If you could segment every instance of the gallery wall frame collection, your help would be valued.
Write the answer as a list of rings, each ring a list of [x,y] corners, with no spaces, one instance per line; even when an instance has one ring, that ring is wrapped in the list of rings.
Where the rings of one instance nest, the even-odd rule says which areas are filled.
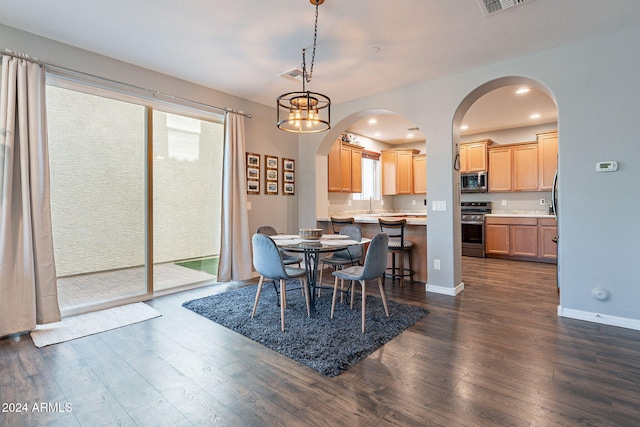
[[[259,153],[246,152],[246,168],[247,194],[261,194],[261,176],[262,166],[261,161],[264,156],[264,194],[269,195],[278,195],[280,181],[282,184],[282,195],[295,195],[295,159],[282,158],[280,164],[278,156],[266,155],[261,156]]]

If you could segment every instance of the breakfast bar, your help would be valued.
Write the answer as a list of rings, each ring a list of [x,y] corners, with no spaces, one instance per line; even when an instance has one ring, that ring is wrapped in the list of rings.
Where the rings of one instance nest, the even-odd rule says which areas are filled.
[[[338,215],[334,215],[334,218],[347,217],[353,217],[355,223],[361,227],[363,237],[371,238],[380,232],[380,227],[377,219],[381,217],[388,220],[393,220],[406,219],[405,239],[414,242],[412,259],[415,272],[414,281],[422,282],[426,283],[427,279],[427,218],[426,214],[416,213],[388,213],[357,214],[351,215],[346,214]],[[333,233],[330,217],[319,217],[317,220],[317,227],[323,229],[324,233]]]

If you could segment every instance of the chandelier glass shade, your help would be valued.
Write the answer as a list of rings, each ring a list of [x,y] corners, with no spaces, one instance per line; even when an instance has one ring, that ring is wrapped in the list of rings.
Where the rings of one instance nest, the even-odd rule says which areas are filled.
[[[306,49],[302,49],[302,91],[285,93],[276,99],[277,107],[277,127],[284,131],[296,133],[313,133],[325,131],[331,128],[330,121],[330,111],[331,101],[329,97],[320,93],[308,91],[306,89],[306,83],[310,82],[312,77],[316,46],[317,37],[318,15],[318,6],[324,2],[324,0],[310,0],[311,4],[315,5],[316,10],[314,31],[313,52],[311,63],[311,70],[307,74],[305,54]]]

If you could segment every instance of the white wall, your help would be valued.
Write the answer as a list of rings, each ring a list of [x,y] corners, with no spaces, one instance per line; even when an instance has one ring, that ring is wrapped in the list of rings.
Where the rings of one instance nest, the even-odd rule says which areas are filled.
[[[436,291],[454,294],[461,280],[459,232],[459,212],[450,208],[457,205],[456,176],[452,168],[454,144],[459,138],[454,126],[454,117],[459,122],[470,104],[483,93],[465,99],[472,91],[488,82],[508,76],[522,76],[536,80],[548,88],[558,105],[560,203],[559,244],[560,315],[640,329],[640,312],[637,308],[640,292],[635,256],[638,235],[633,217],[640,207],[637,185],[640,180],[640,145],[637,140],[640,129],[640,120],[636,119],[640,108],[638,75],[630,70],[640,70],[640,52],[637,48],[640,29],[634,29],[521,57],[336,106],[332,114],[335,123],[344,128],[365,114],[366,110],[391,110],[412,120],[426,134],[428,159],[429,204],[434,200],[445,200],[449,209],[444,212],[428,210],[428,265],[433,266],[433,259],[441,260],[441,270],[429,270],[428,286]],[[330,133],[300,137],[301,162],[327,153],[327,143],[336,137]],[[302,197],[300,204],[300,224],[315,215],[314,197]],[[621,169],[614,173],[597,173],[594,166],[598,160],[619,160]],[[590,293],[597,286],[611,290],[612,298],[605,302],[597,300]],[[310,188],[318,184],[309,178]],[[466,104],[458,110],[464,99]]]

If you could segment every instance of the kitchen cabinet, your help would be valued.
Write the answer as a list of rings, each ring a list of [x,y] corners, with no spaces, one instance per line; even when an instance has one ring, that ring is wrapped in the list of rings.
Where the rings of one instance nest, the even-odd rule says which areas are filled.
[[[557,234],[557,221],[553,218],[538,218],[538,257],[549,262],[557,262],[557,243],[552,240]]]
[[[537,133],[537,135],[539,166],[539,189],[545,191],[549,191],[552,189],[554,176],[557,169],[558,159],[558,132],[556,131]]]
[[[509,147],[499,148],[495,147],[488,151],[489,164],[488,183],[488,192],[505,192],[512,191],[512,152]]]
[[[420,152],[416,149],[389,149],[381,151],[382,179],[382,195],[389,195],[411,194],[413,190],[413,155]]]
[[[487,216],[485,224],[485,250],[488,257],[505,258],[531,261],[555,263],[557,259],[555,243],[551,240],[556,234],[556,221],[552,218],[520,217],[501,217]]]
[[[337,140],[330,150],[328,157],[328,192],[337,192],[358,193],[362,192],[362,147]]]
[[[513,191],[537,191],[539,184],[538,153],[538,149],[537,144],[523,144],[512,147],[513,155],[513,166],[512,170],[513,174]]]
[[[537,143],[524,143],[522,144],[506,145],[497,147],[493,147],[488,150],[489,164],[489,180],[488,187],[490,192],[531,191],[537,191],[539,187],[539,174],[538,151]]]
[[[483,140],[475,141],[471,142],[461,143],[459,152],[460,156],[460,173],[464,173],[483,172],[488,170],[488,154],[487,147],[494,142],[488,138]]]
[[[427,194],[427,179],[426,158],[426,154],[418,154],[412,156],[413,163],[412,167],[413,171],[413,194]]]

